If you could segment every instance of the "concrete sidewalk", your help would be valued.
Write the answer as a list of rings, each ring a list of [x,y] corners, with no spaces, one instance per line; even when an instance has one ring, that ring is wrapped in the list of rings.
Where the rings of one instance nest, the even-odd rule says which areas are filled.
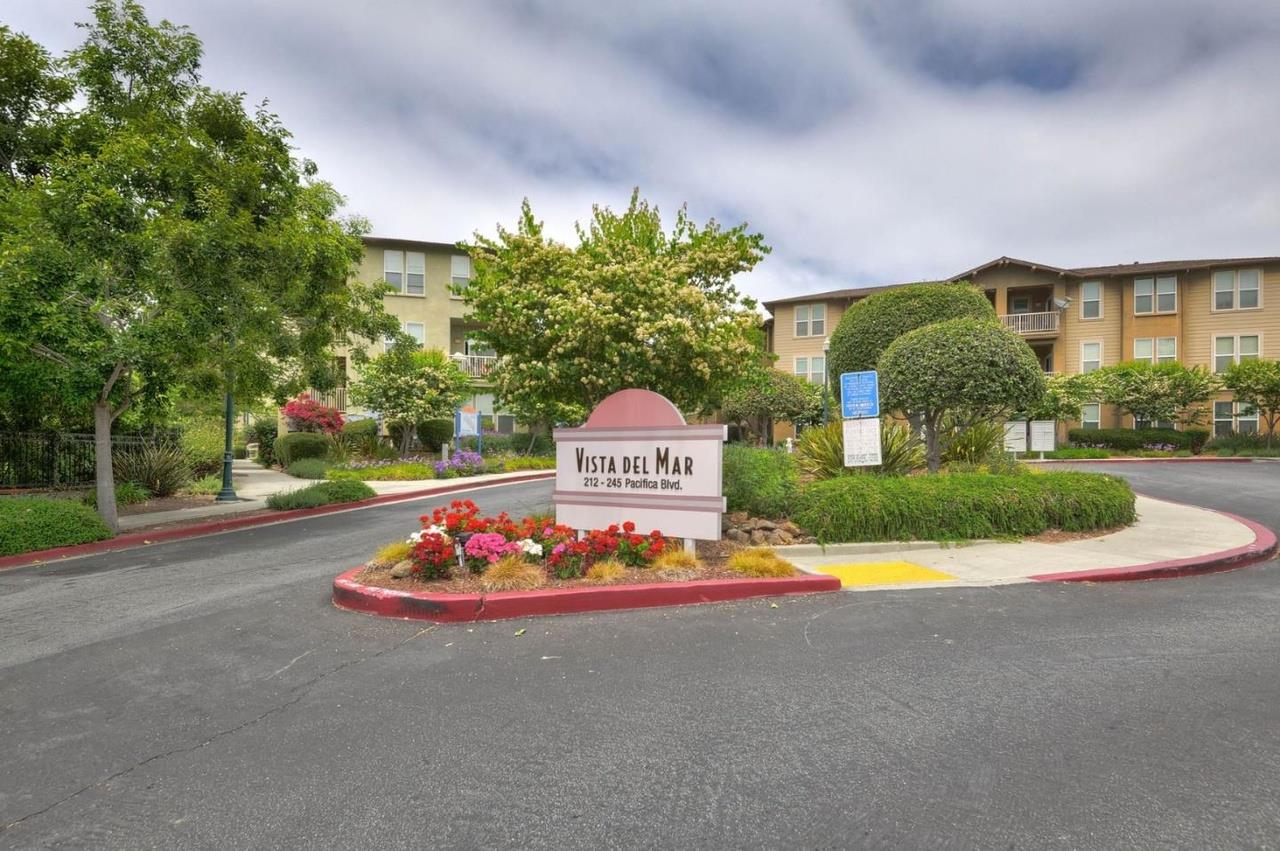
[[[1038,575],[1136,566],[1208,555],[1254,543],[1255,531],[1241,522],[1215,511],[1138,496],[1136,504],[1139,519],[1133,526],[1102,536],[1054,543],[989,541],[948,545],[929,542],[900,542],[845,544],[828,546],[804,545],[776,548],[777,552],[803,570],[837,576],[845,586],[857,588],[983,586],[1030,581]]]
[[[291,491],[314,484],[317,480],[299,479],[273,469],[267,469],[250,460],[235,460],[233,464],[233,481],[239,500],[233,503],[211,503],[187,508],[130,515],[120,518],[120,527],[123,532],[176,523],[193,523],[208,520],[218,520],[267,509],[266,499],[271,495]],[[497,473],[463,478],[395,481],[372,481],[366,482],[378,495],[426,492],[450,488],[464,482],[477,487],[527,475],[531,471],[519,471],[510,473]]]

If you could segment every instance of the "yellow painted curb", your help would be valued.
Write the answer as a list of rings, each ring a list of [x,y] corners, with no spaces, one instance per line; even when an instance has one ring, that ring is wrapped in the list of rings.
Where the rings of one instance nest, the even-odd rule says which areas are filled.
[[[874,562],[828,565],[823,565],[813,568],[820,572],[838,578],[844,587],[855,586],[902,584],[954,580],[954,576],[919,565],[903,561]]]

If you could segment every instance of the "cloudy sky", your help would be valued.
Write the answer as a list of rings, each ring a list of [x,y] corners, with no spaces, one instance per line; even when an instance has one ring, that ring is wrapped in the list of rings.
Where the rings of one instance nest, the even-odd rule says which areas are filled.
[[[1280,0],[891,0],[856,2],[732,0],[327,2],[319,0],[151,0],[150,15],[190,25],[206,45],[205,82],[270,100],[301,146],[379,235],[451,241],[513,221],[522,197],[564,239],[595,202],[621,206],[634,185],[668,212],[686,202],[695,217],[751,223],[775,250],[740,286],[759,299],[833,288],[945,277],[1003,254],[1069,267],[1168,258],[1280,255]],[[79,40],[73,23],[88,16],[79,0],[8,1],[0,19],[59,52]]]

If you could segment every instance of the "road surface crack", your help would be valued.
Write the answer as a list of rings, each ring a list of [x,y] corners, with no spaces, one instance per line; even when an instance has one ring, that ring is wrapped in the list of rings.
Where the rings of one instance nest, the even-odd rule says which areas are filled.
[[[347,661],[294,687],[295,695],[289,699],[240,724],[215,733],[196,744],[175,748],[149,756],[100,780],[88,784],[38,810],[29,813],[0,826],[0,832],[8,831],[33,818],[39,817],[93,789],[107,785],[153,762],[173,756],[196,751],[224,738],[233,735],[289,708],[301,701],[314,686],[333,675],[353,666],[381,657],[398,649],[435,629],[438,625],[433,624],[376,653]],[[291,666],[302,656],[296,658],[277,674]]]

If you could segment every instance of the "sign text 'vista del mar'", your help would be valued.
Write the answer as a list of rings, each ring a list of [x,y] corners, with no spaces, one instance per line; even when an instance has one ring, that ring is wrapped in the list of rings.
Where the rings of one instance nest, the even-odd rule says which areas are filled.
[[[723,444],[728,435],[725,425],[687,425],[676,407],[662,395],[639,388],[616,392],[600,403],[582,427],[556,429],[556,486],[553,495],[557,522],[578,529],[596,529],[630,520],[645,531],[656,529],[668,537],[719,540],[725,503],[722,493]]]

